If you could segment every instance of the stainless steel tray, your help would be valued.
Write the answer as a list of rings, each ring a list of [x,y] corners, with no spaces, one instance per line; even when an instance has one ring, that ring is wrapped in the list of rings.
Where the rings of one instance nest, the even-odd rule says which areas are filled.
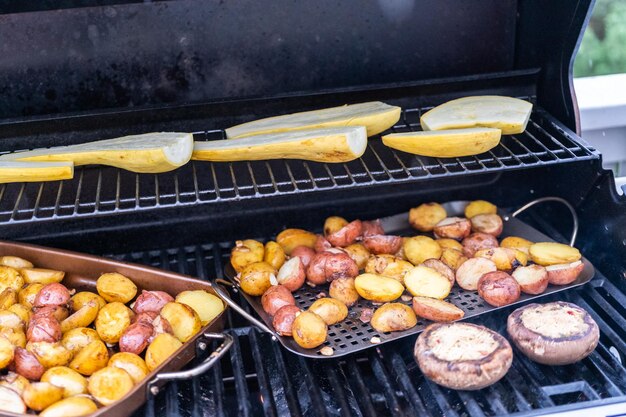
[[[296,344],[292,337],[278,336],[273,330],[271,316],[264,312],[261,303],[261,297],[250,296],[241,291],[243,296],[260,317],[262,322],[248,313],[236,303],[218,286],[213,286],[217,293],[235,310],[261,329],[273,335],[273,339],[277,340],[287,349],[299,355],[318,359],[335,358],[419,333],[432,322],[419,318],[416,326],[406,331],[379,333],[368,324],[359,320],[363,308],[375,309],[379,306],[367,300],[362,299],[354,306],[349,309],[348,317],[342,322],[329,326],[327,341],[316,349],[305,349]],[[584,269],[575,282],[564,286],[549,285],[545,292],[539,295],[522,294],[519,300],[512,304],[502,307],[494,307],[488,304],[474,291],[465,290],[455,285],[446,300],[454,304],[465,312],[464,319],[473,317],[512,305],[526,302],[585,284],[594,277],[594,266],[583,257]],[[573,208],[567,201],[554,197],[547,197],[530,202],[511,214],[499,212],[505,222],[501,238],[508,236],[519,236],[535,242],[542,241],[554,241],[547,236],[514,217],[531,206],[546,201],[554,201],[564,203],[572,212],[574,224],[570,245],[574,245],[578,227],[577,217]],[[397,235],[417,235],[416,231],[409,226],[407,212],[382,219],[381,220],[385,233]],[[299,308],[305,310],[317,299],[320,292],[328,293],[327,285],[313,288],[305,285],[293,294]],[[449,216],[463,216],[464,209],[468,202],[464,201],[443,203]],[[220,280],[220,282],[229,283],[234,290],[238,290],[234,277],[236,273],[229,264],[225,271],[227,281]],[[331,346],[335,353],[331,356],[325,356],[320,353],[320,349],[325,346]],[[381,343],[372,343],[372,337],[378,337]],[[405,302],[400,299],[396,301],[411,306],[411,301]]]

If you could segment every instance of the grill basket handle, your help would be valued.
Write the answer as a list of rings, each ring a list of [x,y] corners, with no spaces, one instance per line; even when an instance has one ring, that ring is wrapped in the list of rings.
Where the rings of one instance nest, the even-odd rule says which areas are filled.
[[[578,232],[579,226],[578,217],[574,207],[566,200],[562,198],[558,197],[543,197],[529,202],[512,213],[508,216],[503,217],[506,222],[510,218],[514,218],[531,207],[537,204],[545,202],[557,202],[561,203],[566,206],[569,210],[572,216],[573,222],[573,229],[571,237],[569,243],[570,246],[574,246]]]

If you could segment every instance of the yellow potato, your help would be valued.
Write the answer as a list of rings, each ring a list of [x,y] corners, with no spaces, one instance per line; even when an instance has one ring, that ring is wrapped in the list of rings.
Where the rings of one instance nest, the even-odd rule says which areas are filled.
[[[44,285],[52,283],[57,283],[62,281],[66,272],[47,269],[39,268],[23,268],[19,270],[24,279],[25,282],[29,284],[36,283],[42,284]]]
[[[404,290],[404,286],[395,279],[373,274],[364,273],[355,278],[355,288],[360,296],[368,300],[378,302],[385,302],[392,301],[400,297]]]
[[[0,266],[0,292],[3,292],[5,289],[10,288],[16,291],[20,290],[24,284],[24,279],[18,270],[7,266]]]
[[[25,403],[28,407],[36,411],[40,411],[59,401],[63,398],[63,388],[59,387],[47,382],[33,382],[26,387],[22,396]]]
[[[93,329],[85,327],[78,327],[70,330],[63,334],[61,342],[65,348],[72,352],[73,355],[75,355],[90,343],[97,340],[100,340],[98,333]]]
[[[117,343],[124,331],[131,323],[133,312],[121,302],[111,302],[101,309],[97,314],[95,322],[96,331],[102,340],[107,343]]]
[[[339,278],[332,281],[329,287],[329,296],[340,301],[349,307],[355,304],[359,300],[359,295],[355,287],[355,282],[354,278]]]
[[[286,256],[284,251],[281,246],[277,243],[273,241],[270,241],[265,244],[265,249],[264,254],[263,261],[271,265],[275,270],[279,270],[286,260]]]
[[[442,252],[440,259],[442,262],[455,271],[468,259],[463,253],[463,252],[458,250],[449,248],[445,248]]]
[[[298,246],[305,246],[313,249],[317,238],[316,234],[300,229],[286,229],[277,235],[276,241],[283,249],[287,255],[290,255],[293,249]]]
[[[411,263],[400,258],[390,255],[376,255],[370,257],[365,267],[365,272],[380,275],[394,279],[403,284],[404,274],[414,266]]]
[[[44,382],[48,382],[56,386],[64,389],[63,396],[66,398],[81,394],[87,393],[87,379],[71,368],[63,366],[59,366],[48,369],[42,376],[40,381]]]
[[[202,326],[201,320],[196,311],[187,305],[176,302],[169,302],[161,310],[160,315],[168,321],[171,325],[175,336],[183,343],[192,338],[195,334],[199,332]]]
[[[543,266],[572,263],[581,259],[581,255],[578,249],[567,245],[554,242],[539,242],[541,243],[536,243],[529,247],[529,253],[533,262]]]
[[[482,214],[497,214],[497,207],[491,203],[483,200],[477,200],[471,202],[466,206],[465,211],[465,217],[469,219],[477,215]]]
[[[106,346],[101,340],[96,340],[91,342],[77,353],[72,361],[70,363],[68,367],[83,375],[88,376],[105,367],[109,359],[109,354]]]
[[[91,301],[96,301],[99,309],[106,305],[106,301],[100,296],[92,292],[86,291],[81,291],[72,296],[70,300],[70,306],[73,312],[75,312],[79,310],[85,305]]]
[[[225,306],[220,298],[204,290],[196,290],[192,291],[183,291],[176,296],[176,302],[189,306],[197,313],[200,318],[202,326],[206,325],[216,317],[224,310]]]
[[[12,288],[6,288],[0,295],[0,309],[9,309],[10,307],[18,302],[18,291]]]
[[[175,337],[167,333],[164,333],[157,335],[147,348],[145,356],[145,363],[149,370],[152,371],[165,361],[182,346],[182,342]]]
[[[99,306],[97,300],[93,300],[82,306],[79,310],[74,313],[61,322],[61,329],[63,333],[65,333],[75,328],[83,327],[87,327],[95,320],[98,315],[99,311]]]
[[[50,368],[56,366],[64,366],[68,364],[72,357],[72,353],[68,350],[59,342],[54,343],[48,342],[28,342],[25,348],[35,356],[44,368]]]
[[[347,252],[350,257],[354,260],[360,270],[363,270],[366,266],[368,260],[370,256],[370,252],[366,249],[364,245],[360,243],[354,243],[343,248],[343,250]]]
[[[271,281],[276,279],[275,275],[276,273],[275,269],[270,265],[264,262],[258,262],[246,266],[241,272],[239,277],[241,289],[247,294],[255,296],[261,296],[271,285]]]
[[[317,347],[325,342],[327,335],[327,326],[323,319],[316,314],[308,311],[304,311],[296,315],[292,327],[292,335],[296,343],[303,348],[310,349]]]
[[[19,394],[8,387],[0,386],[0,406],[2,411],[15,413],[16,414],[26,414],[27,408]]]
[[[403,246],[404,254],[408,261],[415,265],[419,265],[428,259],[439,259],[442,253],[442,249],[436,241],[429,237],[425,236],[416,236],[404,239]]]
[[[113,302],[128,303],[134,298],[137,292],[137,287],[130,279],[119,273],[105,273],[99,277],[96,283],[98,294],[108,302]]]
[[[90,399],[86,397],[81,397],[77,396],[77,397],[66,398],[53,404],[44,410],[38,415],[41,417],[58,417],[83,416],[95,412],[98,408],[96,404]]]
[[[25,348],[26,342],[26,335],[22,329],[15,329],[4,327],[0,327],[0,335],[7,339],[14,347],[18,347]]]
[[[17,315],[25,324],[25,326],[27,326],[30,320],[31,314],[30,309],[27,307],[21,304],[15,304],[8,308],[8,311],[10,311]]]
[[[253,263],[262,262],[264,258],[264,252],[265,250],[263,244],[257,241],[250,239],[240,241],[236,241],[235,247],[232,249],[230,261],[235,271],[239,273],[247,266]]]
[[[348,310],[345,304],[342,302],[333,298],[324,297],[317,300],[309,307],[308,311],[316,314],[321,318],[322,318],[327,325],[331,325],[344,320],[348,314]]]
[[[331,216],[325,220],[323,229],[324,231],[324,235],[327,236],[332,234],[340,230],[348,224],[347,220],[341,217],[337,216]]]
[[[31,262],[25,259],[19,257],[13,256],[2,256],[0,259],[0,265],[6,266],[17,269],[26,268],[32,268],[35,266]]]
[[[138,355],[128,352],[120,352],[113,355],[109,360],[107,366],[117,367],[126,371],[130,375],[134,382],[136,384],[142,381],[147,375],[150,372],[144,360]]]
[[[424,266],[416,266],[405,275],[405,284],[408,291],[414,296],[424,296],[439,299],[443,299],[448,296],[452,286],[449,279],[434,269]]]
[[[438,238],[440,239],[436,239],[436,241],[442,249],[442,250],[447,249],[454,249],[459,251],[463,251],[463,245],[458,241],[453,239],[447,238]]]
[[[6,375],[0,378],[0,385],[11,389],[16,392],[21,396],[26,388],[30,383],[28,379],[18,373],[9,371]]]
[[[25,287],[18,292],[18,302],[26,307],[30,310],[33,306],[35,298],[41,289],[43,288],[44,284],[40,283],[30,283]]]
[[[447,213],[444,207],[437,203],[432,202],[422,204],[419,206],[411,209],[409,213],[409,222],[414,228],[423,232],[431,232],[436,224],[447,217]]]
[[[416,315],[412,309],[406,305],[399,303],[386,303],[377,309],[372,316],[370,324],[374,329],[381,333],[395,331],[401,331],[409,329],[417,325],[417,319]]]
[[[525,260],[525,255],[521,252],[513,249],[497,247],[497,248],[482,249],[476,252],[474,256],[476,258],[484,258],[489,259],[495,263],[498,270],[504,271],[508,271],[522,264],[516,255],[520,253],[524,258],[521,260]]]
[[[24,323],[20,317],[16,314],[9,310],[0,310],[0,327],[5,327],[15,329],[24,329]]]
[[[106,367],[97,371],[89,378],[88,389],[89,393],[99,402],[104,405],[110,405],[124,396],[133,388],[134,384],[130,375],[122,369],[114,367]]]
[[[0,368],[4,368],[9,365],[12,361],[14,356],[14,347],[8,339],[4,337],[0,337]]]
[[[515,249],[523,252],[527,255],[529,255],[529,249],[534,243],[530,241],[520,237],[510,236],[503,239],[500,243],[500,247]]]

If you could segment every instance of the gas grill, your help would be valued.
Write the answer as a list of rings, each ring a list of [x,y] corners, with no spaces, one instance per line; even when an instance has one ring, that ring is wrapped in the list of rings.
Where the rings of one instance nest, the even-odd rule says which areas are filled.
[[[558,196],[575,206],[581,221],[577,246],[596,267],[596,278],[582,287],[547,296],[542,301],[567,300],[588,310],[602,332],[598,348],[579,364],[557,367],[540,366],[516,351],[512,368],[503,380],[475,393],[445,389],[424,379],[412,355],[414,336],[338,359],[312,360],[292,354],[232,312],[226,326],[235,341],[230,353],[206,374],[189,380],[170,383],[135,415],[210,416],[381,416],[385,415],[454,416],[531,415],[565,412],[575,415],[615,415],[626,411],[626,239],[626,201],[615,192],[612,174],[601,167],[601,155],[580,137],[575,97],[571,87],[571,61],[591,11],[591,1],[485,0],[480,2],[413,0],[346,2],[231,1],[227,2],[179,0],[152,2],[83,0],[52,4],[0,5],[0,97],[0,150],[7,152],[154,131],[189,131],[198,140],[223,139],[223,128],[256,118],[377,99],[404,108],[394,132],[418,130],[421,113],[450,99],[469,95],[498,94],[523,98],[535,104],[526,132],[504,137],[500,145],[483,155],[449,159],[418,157],[384,147],[379,137],[371,138],[364,157],[348,163],[328,164],[290,160],[225,163],[192,162],[175,171],[162,174],[137,174],[109,167],[77,167],[74,179],[56,182],[0,185],[0,229],[2,238],[82,251],[211,279],[223,276],[233,241],[242,238],[268,239],[285,226],[318,231],[327,215],[371,219],[404,212],[422,202],[485,199],[507,209],[542,196]],[[562,206],[548,204],[522,214],[523,220],[557,241],[566,242],[572,222]],[[468,320],[502,332],[512,307]],[[242,297],[233,293],[234,300],[247,307]]]

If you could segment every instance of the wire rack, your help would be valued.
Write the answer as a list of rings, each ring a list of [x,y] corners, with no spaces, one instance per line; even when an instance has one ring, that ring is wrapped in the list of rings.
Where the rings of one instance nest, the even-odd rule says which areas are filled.
[[[294,160],[285,160],[221,163],[194,161],[172,172],[160,174],[137,174],[110,167],[77,167],[74,179],[43,183],[17,183],[0,185],[0,224],[8,223],[94,216],[193,205],[214,204],[222,202],[372,185],[391,182],[423,181],[435,178],[527,168],[598,158],[598,154],[542,109],[535,106],[526,131],[518,135],[503,136],[500,145],[485,154],[468,157],[443,159],[422,157],[395,151],[383,145],[379,136],[371,138],[365,154],[359,159],[346,163],[328,164]],[[430,108],[405,109],[398,124],[390,130],[396,132],[420,130],[419,117]],[[224,138],[223,130],[194,132],[195,140],[213,140]]]

